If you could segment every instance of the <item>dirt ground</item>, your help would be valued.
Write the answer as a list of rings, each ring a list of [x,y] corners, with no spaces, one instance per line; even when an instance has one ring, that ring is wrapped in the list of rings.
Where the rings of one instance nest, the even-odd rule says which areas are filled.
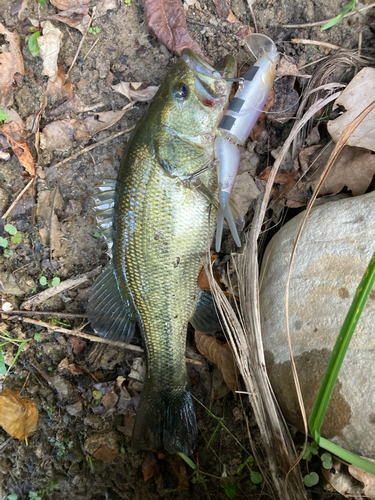
[[[189,364],[189,373],[193,381],[193,394],[212,414],[196,403],[200,436],[194,459],[207,474],[199,477],[177,457],[133,450],[130,445],[131,428],[139,396],[139,384],[128,385],[134,358],[142,358],[141,353],[76,338],[23,321],[27,317],[2,313],[0,328],[16,339],[29,339],[6,380],[6,386],[14,390],[22,390],[22,397],[34,400],[39,410],[39,422],[27,446],[0,429],[0,473],[2,477],[2,499],[15,492],[19,499],[29,499],[29,491],[36,492],[34,498],[85,500],[128,498],[137,499],[176,498],[227,498],[222,482],[213,476],[222,477],[224,463],[229,476],[251,454],[245,413],[255,438],[257,432],[247,402],[223,390],[224,397],[212,393],[220,386],[218,370],[193,349],[193,334],[189,332],[189,355],[202,362],[202,366]],[[91,271],[109,261],[105,241],[97,234],[91,196],[104,179],[115,179],[129,132],[59,167],[54,165],[75,152],[136,124],[147,108],[147,103],[138,103],[114,126],[95,135],[93,139],[77,142],[66,152],[41,150],[35,192],[29,191],[18,204],[9,220],[22,235],[22,242],[16,245],[10,258],[0,254],[0,280],[10,276],[9,285],[18,296],[13,303],[15,309],[30,296],[48,287],[40,285],[41,274],[50,282],[56,275],[62,281]],[[111,86],[123,81],[145,82],[158,86],[176,57],[145,29],[143,8],[140,0],[132,0],[96,19],[93,26],[101,30],[88,35],[70,75],[75,94],[87,107],[100,102],[99,111],[119,110],[129,102],[125,97],[112,91]],[[358,48],[359,32],[363,33],[362,47],[374,46],[372,31],[356,17],[345,19],[332,29],[321,32],[320,27],[284,28],[285,24],[309,23],[335,17],[344,3],[340,0],[263,0],[257,0],[253,7],[259,31],[274,39],[280,51],[294,58],[299,68],[329,53],[326,47],[291,43],[293,37],[327,42],[347,48]],[[249,54],[238,35],[239,25],[221,20],[213,1],[196,0],[186,11],[188,29],[205,54],[216,63],[229,53],[236,57],[240,67],[249,62]],[[42,74],[42,59],[31,55],[25,40],[30,18],[38,19],[37,3],[32,0],[20,18],[11,15],[12,2],[0,0],[0,23],[20,34],[26,74],[22,86],[15,90],[13,107],[24,120],[38,110],[46,79]],[[54,318],[54,327],[77,328],[82,326],[91,279],[77,287],[54,296],[37,307],[39,311],[66,313]],[[17,157],[13,154],[9,161],[0,161],[0,210],[4,213],[12,198],[26,183]],[[54,192],[57,186],[62,201],[55,211],[60,236],[52,249],[42,236],[46,222],[35,209],[42,191]],[[66,71],[72,62],[82,36],[80,32],[64,24],[53,21],[63,33],[60,59]],[[259,170],[271,160],[270,151],[281,145],[289,125],[268,123],[269,139],[266,147],[255,149]],[[254,485],[249,475],[237,483],[237,499],[268,497],[263,482]],[[241,23],[255,25],[246,0],[231,0],[228,4]],[[324,488],[323,479],[310,492],[311,498],[344,498]],[[63,102],[55,98],[50,100],[41,120],[41,129],[52,120],[51,111]],[[114,453],[112,461],[106,462],[94,456],[98,444],[104,444]],[[41,9],[42,20],[58,10],[48,2]],[[221,417],[230,434],[221,427],[208,445],[219,421],[210,414]],[[4,348],[5,359],[14,356],[16,347],[9,345]],[[58,116],[76,118],[89,115],[71,111]],[[300,95],[306,80],[296,78],[295,88]],[[26,316],[50,323],[52,316]],[[302,71],[311,75],[314,68],[312,64]],[[301,444],[301,436],[296,434],[296,445]],[[354,73],[343,75],[349,82]],[[153,476],[145,482],[145,473]],[[52,483],[58,486],[50,493]]]

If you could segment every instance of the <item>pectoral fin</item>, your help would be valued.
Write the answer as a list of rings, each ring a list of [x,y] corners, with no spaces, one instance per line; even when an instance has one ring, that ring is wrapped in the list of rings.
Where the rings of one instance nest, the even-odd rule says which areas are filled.
[[[201,290],[198,299],[196,307],[192,317],[190,318],[190,322],[194,328],[200,332],[207,334],[213,334],[221,330],[222,328],[215,306],[213,298],[211,292],[206,290]]]

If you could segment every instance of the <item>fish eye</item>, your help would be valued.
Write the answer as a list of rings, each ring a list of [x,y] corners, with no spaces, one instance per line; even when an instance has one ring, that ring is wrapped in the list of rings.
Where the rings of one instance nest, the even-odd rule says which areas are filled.
[[[189,90],[186,84],[182,83],[179,83],[174,92],[174,95],[178,98],[185,98],[188,96],[189,92]]]

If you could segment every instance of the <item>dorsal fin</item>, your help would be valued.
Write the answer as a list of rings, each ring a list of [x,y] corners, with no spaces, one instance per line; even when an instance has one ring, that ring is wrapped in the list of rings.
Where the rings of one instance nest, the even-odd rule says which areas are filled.
[[[111,179],[107,179],[100,185],[95,187],[94,193],[92,195],[98,228],[101,234],[106,238],[109,252],[110,255],[113,244],[113,231],[112,227],[113,223],[114,205],[115,192],[116,180]]]

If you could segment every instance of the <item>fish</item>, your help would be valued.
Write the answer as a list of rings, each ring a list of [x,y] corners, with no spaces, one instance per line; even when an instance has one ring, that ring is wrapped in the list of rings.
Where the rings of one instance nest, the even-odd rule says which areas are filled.
[[[87,311],[91,326],[98,335],[117,341],[128,342],[140,330],[147,359],[147,372],[136,417],[132,438],[132,446],[141,449],[164,449],[170,453],[180,452],[190,456],[196,446],[198,430],[195,411],[185,361],[186,334],[188,322],[215,328],[216,320],[212,318],[212,301],[198,288],[198,277],[215,232],[218,207],[218,180],[215,165],[214,144],[219,124],[228,102],[231,86],[229,79],[236,75],[236,60],[229,55],[218,69],[213,68],[189,49],[184,49],[180,58],[168,73],[129,141],[120,168],[117,182],[106,181],[95,199],[101,226],[107,235],[112,237],[112,259],[94,284]],[[205,306],[209,314],[205,317]]]

